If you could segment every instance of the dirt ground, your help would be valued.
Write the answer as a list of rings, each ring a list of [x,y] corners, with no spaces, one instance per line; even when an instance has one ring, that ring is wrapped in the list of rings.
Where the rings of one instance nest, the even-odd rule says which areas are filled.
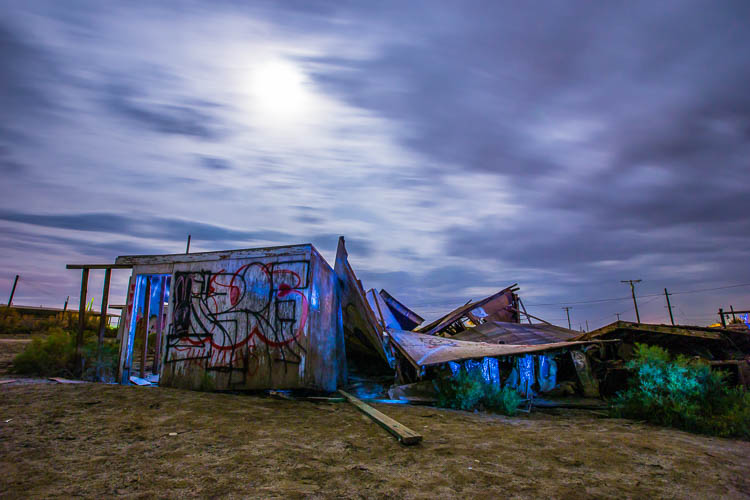
[[[623,420],[600,418],[587,412],[543,413],[510,417],[398,405],[373,405],[424,436],[423,444],[405,447],[348,403],[316,403],[279,400],[264,397],[194,392],[163,388],[106,385],[8,384],[0,385],[0,498],[73,497],[103,498],[116,495],[134,498],[226,497],[299,498],[303,497],[430,498],[550,497],[555,498],[607,497],[741,498],[750,496],[750,443],[700,436]]]

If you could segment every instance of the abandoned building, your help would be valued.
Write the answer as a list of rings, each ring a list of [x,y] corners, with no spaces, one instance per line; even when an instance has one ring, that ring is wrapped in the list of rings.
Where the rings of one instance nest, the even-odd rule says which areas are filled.
[[[624,364],[635,341],[657,344],[706,359],[719,366],[735,366],[737,383],[747,384],[750,378],[742,358],[750,346],[747,333],[731,334],[721,328],[671,327],[620,322],[586,334],[559,327],[527,313],[515,283],[483,299],[468,302],[422,327],[424,319],[385,290],[365,289],[350,265],[343,236],[339,242],[333,269],[312,244],[183,254],[120,256],[113,265],[68,266],[83,270],[85,286],[88,268],[131,268],[128,293],[119,330],[120,354],[115,380],[121,384],[158,382],[161,386],[217,390],[297,389],[330,392],[347,385],[351,378],[385,380],[379,394],[406,402],[433,402],[437,388],[433,381],[464,371],[477,370],[488,383],[513,387],[527,399],[577,395],[592,398],[611,395],[625,383]]]

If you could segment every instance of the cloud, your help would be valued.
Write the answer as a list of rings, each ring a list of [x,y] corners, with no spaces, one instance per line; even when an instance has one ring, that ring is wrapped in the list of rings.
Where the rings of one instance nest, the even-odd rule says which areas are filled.
[[[222,137],[223,133],[217,119],[201,107],[183,102],[178,104],[157,102],[143,98],[137,98],[132,90],[119,87],[110,88],[105,100],[106,105],[109,110],[129,120],[135,125],[140,125],[161,133],[187,136],[207,140],[216,140]]]
[[[438,312],[518,280],[530,304],[622,295],[620,279],[643,278],[639,289],[648,292],[749,281],[750,217],[747,176],[750,153],[750,67],[747,62],[749,3],[733,0],[707,9],[701,1],[669,1],[653,3],[595,4],[549,2],[543,7],[515,2],[416,2],[342,3],[220,2],[207,7],[192,3],[180,5],[180,16],[173,16],[174,3],[133,7],[65,6],[43,1],[6,7],[7,20],[0,24],[0,148],[0,171],[10,179],[0,189],[0,218],[6,231],[14,229],[38,236],[16,236],[2,250],[30,263],[42,260],[58,246],[75,255],[165,251],[191,233],[195,242],[223,248],[310,241],[331,257],[339,234],[346,235],[354,266],[366,287],[382,286],[406,302]],[[267,61],[292,66],[306,97],[307,111],[273,129],[249,89]],[[689,317],[710,316],[726,295],[680,296]],[[590,319],[611,317],[614,310],[600,304],[585,310]],[[656,300],[645,313],[660,318],[662,307]],[[735,304],[748,297],[734,290]]]
[[[199,159],[199,164],[204,168],[213,171],[217,171],[228,170],[232,168],[231,164],[228,160],[216,157],[202,156]]]
[[[233,229],[217,225],[181,219],[144,215],[140,217],[136,216],[102,212],[98,213],[56,214],[37,214],[5,210],[0,212],[0,220],[28,224],[41,227],[123,235],[135,237],[183,241],[190,233],[194,241],[247,242],[288,240],[291,236],[281,231],[269,230],[247,231]]]

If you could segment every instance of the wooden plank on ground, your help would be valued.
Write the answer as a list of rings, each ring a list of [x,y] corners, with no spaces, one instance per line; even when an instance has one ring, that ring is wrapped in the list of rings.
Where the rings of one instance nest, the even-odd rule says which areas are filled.
[[[0,380],[0,385],[12,383],[17,381],[14,379],[3,379],[5,380]]]
[[[361,411],[397,438],[402,444],[407,445],[417,444],[422,441],[422,436],[372,407],[362,401],[354,396],[342,390],[337,391],[343,395],[346,399]]]
[[[48,380],[54,381],[58,383],[65,384],[81,384],[86,383],[85,381],[77,380],[73,380],[62,378],[56,377],[52,377]]]

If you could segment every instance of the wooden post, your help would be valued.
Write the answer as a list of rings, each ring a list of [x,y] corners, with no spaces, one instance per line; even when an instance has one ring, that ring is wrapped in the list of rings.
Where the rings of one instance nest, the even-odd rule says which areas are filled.
[[[86,311],[87,289],[89,274],[89,269],[85,267],[82,271],[82,278],[79,305],[79,321],[78,330],[76,338],[76,347],[74,360],[75,364],[74,370],[77,374],[82,375],[81,356],[81,348],[83,340],[83,336],[86,323]]]
[[[730,311],[732,315],[732,321],[735,322],[736,320],[735,311],[734,313],[733,307],[734,306],[730,305]]]
[[[102,296],[100,321],[99,324],[99,332],[97,346],[97,380],[101,380],[101,350],[104,339],[104,336],[107,325],[107,320],[108,300],[111,275],[111,269],[107,268],[105,273]]]
[[[528,323],[531,324],[532,324],[531,319],[526,310],[525,306],[522,301],[520,297],[518,298],[518,302],[527,318]],[[520,322],[520,316],[519,318],[519,324]]]
[[[725,316],[724,315],[723,308],[719,308],[719,313],[721,321],[722,327],[725,328],[726,328]]]
[[[146,281],[144,299],[144,317],[145,325],[143,337],[143,346],[141,354],[141,361],[139,374],[140,378],[145,378],[145,367],[147,355],[148,344],[150,307],[151,283],[151,276],[146,275]]]
[[[621,280],[622,283],[629,283],[631,288],[631,292],[635,310],[636,315],[637,323],[640,323],[640,317],[635,294],[634,289],[634,284],[637,283],[641,282],[640,278],[639,280]]]
[[[187,239],[186,252],[184,253],[189,254],[190,245],[191,239],[191,235],[189,234]]]
[[[571,329],[571,323],[569,313],[569,309],[570,311],[571,307],[563,307],[562,309],[566,310],[568,325],[568,329]]]
[[[154,351],[155,349],[154,360],[152,370],[152,374],[158,374],[160,367],[160,358],[161,354],[160,350],[162,339],[164,315],[164,302],[166,291],[167,276],[163,275],[160,280],[161,282],[159,306],[157,321],[155,342]]]
[[[666,288],[664,289],[667,305],[669,312],[671,323],[672,325],[676,324],[674,322],[672,310],[670,302],[669,297],[670,294],[668,293]]]
[[[12,302],[15,292],[18,280],[19,280],[19,275],[16,275],[15,278],[10,295],[7,308],[11,308]]]

